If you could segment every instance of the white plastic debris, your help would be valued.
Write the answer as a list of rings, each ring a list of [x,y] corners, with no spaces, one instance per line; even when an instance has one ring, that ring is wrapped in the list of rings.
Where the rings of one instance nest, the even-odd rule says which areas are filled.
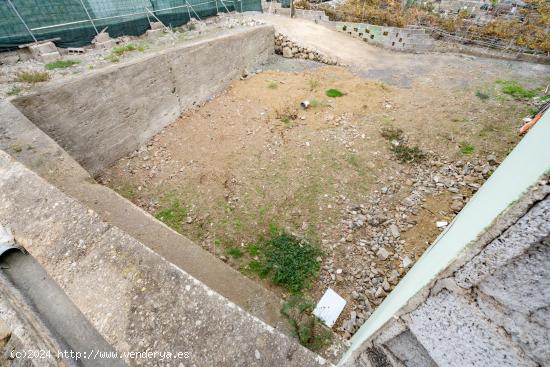
[[[321,320],[327,326],[331,328],[334,324],[340,315],[344,308],[346,304],[346,300],[344,299],[333,290],[329,287],[321,298],[313,312],[313,314]]]
[[[436,221],[436,224],[437,228],[445,228],[449,223],[446,221]]]

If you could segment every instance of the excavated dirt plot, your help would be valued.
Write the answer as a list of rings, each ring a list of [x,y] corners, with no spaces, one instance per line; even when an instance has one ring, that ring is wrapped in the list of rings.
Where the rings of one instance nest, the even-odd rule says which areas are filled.
[[[154,215],[175,206],[183,216],[169,225],[237,269],[254,278],[246,266],[253,257],[246,248],[273,224],[318,242],[324,253],[320,272],[307,294],[316,301],[329,286],[349,301],[335,328],[345,337],[351,336],[443,229],[436,226],[437,221],[450,221],[519,140],[517,132],[522,120],[533,107],[530,102],[505,95],[497,82],[507,67],[473,70],[462,67],[459,61],[427,77],[408,75],[413,80],[409,86],[391,85],[357,76],[344,67],[318,65],[301,72],[268,70],[234,82],[223,94],[199,108],[184,115],[153,138],[143,147],[102,173],[99,180]],[[427,158],[417,163],[401,163],[390,149],[392,143],[380,134],[387,128],[403,129],[404,143],[410,147],[418,146]],[[329,98],[324,94],[331,87],[346,93],[343,97]],[[542,86],[547,80],[519,80],[532,88]],[[284,290],[257,279],[283,297],[289,296]],[[312,103],[308,110],[301,109],[300,102],[307,99]],[[237,247],[243,256],[234,256]],[[508,79],[519,76],[507,73]]]

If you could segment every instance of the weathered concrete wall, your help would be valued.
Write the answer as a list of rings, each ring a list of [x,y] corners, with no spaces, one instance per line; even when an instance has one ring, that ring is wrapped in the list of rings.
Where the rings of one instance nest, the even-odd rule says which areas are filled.
[[[262,26],[242,30],[155,53],[136,60],[113,66],[72,79],[46,85],[35,93],[14,99],[13,103],[34,123],[55,140],[92,174],[96,174],[118,159],[130,153],[174,120],[183,112],[205,101],[226,88],[228,84],[244,70],[260,63],[273,53],[274,43],[274,31],[272,27]]]
[[[500,233],[480,250],[478,246],[472,246],[456,263],[465,262],[457,268],[449,270],[421,295],[412,300],[410,308],[389,322],[365,344],[363,351],[347,363],[351,366],[366,360],[373,366],[397,366],[401,364],[408,366],[530,366],[550,365],[550,181],[546,178],[531,189],[516,207],[528,206],[527,211],[511,208],[500,221],[513,222],[505,228],[496,228]],[[379,364],[372,359],[374,349],[383,362]]]
[[[127,234],[101,220],[98,215],[75,200],[68,197],[0,150],[0,222],[11,227],[18,243],[26,248],[97,330],[119,353],[149,351],[190,353],[188,358],[166,360],[123,357],[130,366],[188,365],[205,366],[315,366],[329,363],[233,304],[188,274],[167,261]]]
[[[165,225],[109,188],[96,183],[84,169],[52,139],[34,125],[11,104],[5,100],[0,102],[0,149],[9,153],[15,159],[36,173],[65,194],[77,200],[98,214],[102,220],[121,229],[164,258],[255,316],[274,327],[286,331],[288,324],[280,315],[281,299],[261,285],[231,268],[201,247]]]
[[[432,50],[434,47],[434,41],[428,33],[422,29],[408,28],[387,27],[362,23],[340,22],[333,22],[337,30],[348,34],[354,37],[359,38],[368,43],[384,47],[389,49],[396,50],[414,52],[423,52]]]

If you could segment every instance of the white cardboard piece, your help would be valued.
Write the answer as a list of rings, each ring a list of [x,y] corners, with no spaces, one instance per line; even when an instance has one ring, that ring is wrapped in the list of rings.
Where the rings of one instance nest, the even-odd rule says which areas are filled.
[[[338,318],[344,308],[346,304],[346,300],[344,299],[333,290],[329,287],[321,298],[313,312],[313,314],[321,320],[327,326],[331,328],[334,324]]]

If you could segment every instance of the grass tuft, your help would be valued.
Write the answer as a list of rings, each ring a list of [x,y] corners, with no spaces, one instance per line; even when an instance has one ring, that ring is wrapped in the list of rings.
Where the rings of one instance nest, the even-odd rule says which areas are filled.
[[[398,160],[404,163],[417,163],[422,161],[426,159],[426,153],[419,148],[418,146],[410,147],[403,143],[399,145],[392,145],[391,150],[394,154]]]
[[[394,140],[398,140],[398,141],[403,139],[403,130],[402,130],[398,128],[390,127],[386,127],[381,129],[381,136],[383,137],[390,142]]]
[[[337,89],[329,89],[326,91],[326,95],[329,97],[333,98],[340,97],[345,95],[346,94],[342,92]]]
[[[537,90],[528,90],[524,88],[516,81],[511,81],[497,80],[496,83],[501,85],[502,92],[511,96],[516,99],[529,99],[535,97],[537,94]]]
[[[36,84],[34,83],[44,82],[50,79],[50,76],[48,72],[28,71],[24,71],[26,72],[20,72],[17,76],[17,81],[22,82]]]
[[[256,253],[257,259],[250,261],[247,267],[249,270],[263,278],[269,277],[274,284],[282,286],[286,288],[293,293],[299,293],[310,286],[309,280],[317,274],[320,268],[320,263],[318,259],[322,254],[320,250],[316,245],[305,239],[299,238],[287,232],[272,228],[268,237],[260,240],[253,252]]]
[[[232,257],[236,259],[240,258],[244,255],[243,251],[240,248],[236,247],[232,247],[227,249],[227,253]]]
[[[313,302],[298,296],[292,296],[283,306],[280,313],[285,317],[291,326],[294,334],[298,339],[300,344],[313,351],[318,351],[331,342],[332,334],[312,313],[314,306]]]
[[[271,89],[277,89],[278,87],[278,83],[275,81],[270,81],[268,84],[268,88]]]
[[[115,47],[112,50],[112,54],[113,54],[117,56],[121,56],[125,53],[134,51],[138,51],[142,52],[145,50],[145,46],[144,46],[140,44],[129,43],[124,45]]]
[[[174,230],[180,232],[182,224],[187,215],[187,209],[181,205],[180,201],[176,199],[172,199],[168,206],[160,210],[155,214],[155,218],[161,221]]]
[[[126,183],[116,187],[115,191],[119,193],[120,195],[129,200],[130,200],[134,199],[137,195],[136,191],[132,185]]]
[[[461,143],[460,146],[460,152],[465,155],[469,155],[473,153],[475,149],[473,145],[468,143]]]
[[[46,69],[50,70],[67,68],[80,63],[80,61],[74,60],[59,60],[45,65]]]
[[[476,91],[476,96],[483,101],[485,101],[489,99],[489,95],[485,93],[480,91]]]
[[[314,91],[318,89],[320,85],[320,83],[318,79],[317,79],[312,78],[308,80],[309,87],[310,91]]]
[[[20,87],[16,86],[12,86],[7,92],[6,95],[9,96],[14,96],[19,94],[22,90]]]

